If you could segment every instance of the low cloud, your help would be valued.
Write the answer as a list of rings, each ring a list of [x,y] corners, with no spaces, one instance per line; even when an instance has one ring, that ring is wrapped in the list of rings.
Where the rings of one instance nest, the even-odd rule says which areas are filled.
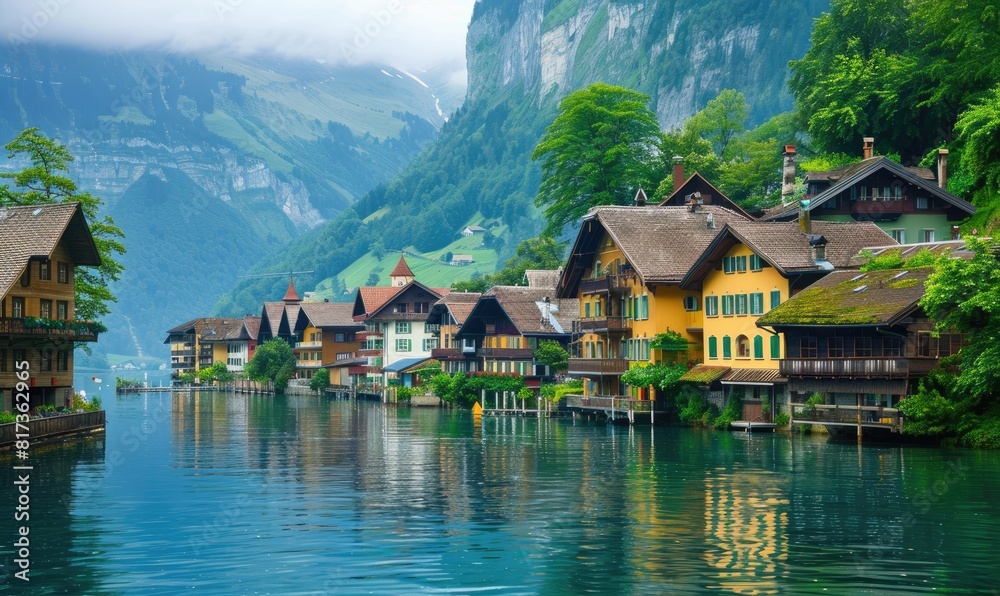
[[[430,68],[447,63],[464,62],[466,30],[475,0],[199,0],[2,0],[0,32],[8,43],[48,42],[111,50],[158,49],[198,56],[213,54],[240,55],[267,54],[318,60],[336,64],[389,64],[407,68]]]

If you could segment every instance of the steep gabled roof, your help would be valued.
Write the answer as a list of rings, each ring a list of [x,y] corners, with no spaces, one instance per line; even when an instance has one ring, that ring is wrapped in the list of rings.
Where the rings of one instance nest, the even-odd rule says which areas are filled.
[[[831,199],[878,171],[887,171],[904,181],[925,190],[936,197],[971,215],[977,210],[974,206],[938,186],[920,175],[920,169],[907,168],[880,155],[827,173],[831,181],[835,181],[829,188],[811,198],[808,209],[811,211]],[[785,219],[796,216],[799,208],[798,201],[769,212],[761,219],[769,221]]]
[[[73,264],[83,266],[100,266],[101,260],[84,215],[78,202],[40,205],[0,207],[0,296],[5,296],[14,282],[18,279],[31,259],[50,259],[60,241],[64,242],[73,259]]]
[[[933,268],[875,271],[864,273],[854,270],[844,270],[831,273],[762,316],[756,324],[761,327],[814,326],[878,326],[893,325],[918,308],[918,302],[925,292],[924,284]]]
[[[245,328],[249,339],[256,340],[259,334],[259,330],[261,323],[261,318],[256,316],[246,316],[244,319]]]
[[[561,269],[555,270],[525,270],[525,277],[530,287],[553,289],[557,287],[561,273]]]
[[[282,299],[283,302],[288,303],[300,302],[301,300],[294,286],[293,280],[290,278],[288,287],[284,296]]]
[[[481,295],[480,293],[460,292],[450,292],[435,303],[428,316],[428,320],[432,320],[435,317],[440,317],[443,312],[447,311],[455,321],[456,326],[462,326],[467,319]]]
[[[319,329],[347,328],[360,329],[364,326],[353,319],[353,304],[349,303],[327,302],[303,302],[301,306],[301,311],[296,327],[296,332],[306,328],[307,324]]]
[[[399,261],[395,267],[390,274],[390,277],[415,277],[411,269],[410,269],[403,256],[401,256]]]
[[[576,297],[580,280],[584,270],[590,268],[600,240],[606,232],[623,253],[627,261],[645,284],[667,283],[678,284],[722,227],[730,222],[749,221],[747,217],[725,208],[713,205],[705,205],[692,212],[690,207],[668,206],[626,207],[605,206],[592,208],[584,218],[557,289],[559,297]],[[709,215],[714,227],[708,227]]]
[[[662,206],[686,206],[685,197],[696,192],[710,195],[711,204],[727,208],[751,220],[752,216],[743,209],[699,173],[695,171],[680,187],[658,204]]]
[[[378,310],[398,293],[406,286],[394,287],[369,287],[365,286],[358,288],[352,312],[352,316],[356,318],[366,316]]]
[[[499,306],[522,335],[561,335],[570,333],[573,319],[579,315],[579,300],[575,298],[557,299],[552,288],[535,288],[519,286],[494,286],[485,293],[480,301],[491,299],[496,300]],[[546,310],[545,299],[549,298],[549,304]]]

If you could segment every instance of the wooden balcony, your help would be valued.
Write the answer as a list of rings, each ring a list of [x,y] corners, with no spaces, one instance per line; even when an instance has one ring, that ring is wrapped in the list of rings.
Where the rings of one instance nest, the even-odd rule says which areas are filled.
[[[909,361],[905,358],[834,358],[830,359],[782,359],[778,365],[781,376],[794,377],[847,378],[885,378],[892,379],[905,378],[910,374]]]
[[[477,350],[477,355],[481,357],[523,360],[533,360],[534,354],[533,349],[511,348],[482,347]]]
[[[884,428],[897,432],[901,432],[904,419],[898,409],[875,406],[810,405],[799,403],[792,403],[792,423],[797,424],[822,424],[836,426],[857,426],[873,428]]]
[[[468,358],[475,358],[475,352],[464,352],[458,348],[433,348],[431,351],[431,358],[444,361],[449,361],[464,360]]]
[[[79,342],[89,342],[97,340],[97,332],[78,328],[68,328],[64,329],[37,327],[26,327],[24,318],[0,318],[0,336],[7,336],[24,338],[45,339]],[[70,321],[53,321],[49,323],[58,324],[73,324],[78,322]]]
[[[296,342],[294,348],[297,349],[318,349],[322,348],[322,341],[304,341],[302,342]]]
[[[610,274],[597,278],[584,279],[580,281],[580,290],[582,294],[596,294],[614,292],[618,293],[630,290],[630,283],[638,278],[633,270],[619,274]]]
[[[629,361],[625,359],[589,358],[570,358],[568,366],[568,375],[583,376],[620,375],[628,370],[629,366]]]
[[[573,321],[573,332],[578,333],[605,333],[609,332],[626,333],[631,333],[632,320],[624,317],[615,316],[613,317],[592,317]]]

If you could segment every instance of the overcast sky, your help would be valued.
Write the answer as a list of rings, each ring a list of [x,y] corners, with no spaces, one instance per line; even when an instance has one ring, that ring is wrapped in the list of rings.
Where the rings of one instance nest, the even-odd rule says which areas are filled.
[[[475,0],[0,0],[0,29],[5,41],[32,40],[67,43],[105,49],[161,48],[188,54],[277,52],[282,55],[336,62],[373,63],[412,68],[427,68],[456,59],[464,64],[465,36]]]

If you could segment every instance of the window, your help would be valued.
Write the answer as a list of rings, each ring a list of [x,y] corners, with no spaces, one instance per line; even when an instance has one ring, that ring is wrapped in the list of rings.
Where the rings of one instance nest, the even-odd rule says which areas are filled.
[[[419,302],[415,304],[415,312],[422,313],[429,313],[429,302]]]
[[[855,357],[872,357],[872,338],[868,337],[855,337]]]
[[[46,372],[52,372],[52,350],[42,350],[40,353],[40,360],[41,364],[40,367],[41,371]]]
[[[751,271],[760,271],[764,268],[764,263],[762,258],[756,254],[752,254],[749,259]]]
[[[828,339],[828,350],[830,358],[844,358],[845,354],[844,351],[844,338],[840,337],[832,337]]]
[[[68,371],[68,351],[63,350],[57,353],[57,371]]]
[[[397,321],[395,324],[395,332],[398,334],[411,334],[411,323],[407,322]]]
[[[929,207],[928,197],[915,197],[915,208],[919,210],[927,210]]]
[[[41,299],[40,302],[39,314],[40,318],[52,319],[52,300],[48,299]]]
[[[723,359],[732,359],[732,354],[731,339],[728,335],[722,337]]]
[[[648,319],[648,295],[643,294],[640,298],[640,319],[644,320]]]
[[[905,244],[906,240],[906,229],[892,229],[891,232],[892,237],[897,243],[901,244]]]
[[[412,340],[408,339],[396,339],[396,351],[401,352],[411,352]]]
[[[742,273],[747,271],[747,256],[740,256],[736,258],[737,272]]]
[[[57,318],[62,320],[66,320],[69,318],[68,313],[68,301],[57,301]]]
[[[776,335],[772,335],[770,338],[770,357],[775,360],[780,359],[781,355],[781,341],[780,337]]]
[[[753,342],[753,355],[754,359],[764,359],[763,341],[763,337],[759,335],[755,335]]]
[[[584,318],[590,318],[591,316],[591,306],[590,302],[585,302],[584,305]]]
[[[406,303],[399,303],[394,307],[393,312],[398,313],[407,313],[408,311],[408,304]]]
[[[602,317],[602,303],[600,299],[599,299],[594,302],[594,305],[595,317],[599,318]]]
[[[763,309],[764,301],[762,292],[757,293],[752,293],[749,295],[750,301],[750,315],[763,315]]]
[[[745,316],[748,311],[748,298],[747,294],[737,294],[735,297],[735,314],[738,316]]]
[[[58,282],[66,284],[70,282],[69,263],[59,262],[57,268]]]
[[[696,296],[686,296],[683,301],[685,311],[697,311],[699,306],[699,302]]]
[[[708,355],[709,359],[718,359],[718,344],[716,336],[710,336],[708,339]]]
[[[732,295],[722,295],[722,312],[723,316],[732,316],[735,311],[735,297]]]
[[[13,361],[16,370],[18,363],[26,360],[26,351],[22,349],[14,349],[13,352]]]
[[[728,256],[724,257],[723,266],[724,271],[726,274],[747,272],[747,256]]]
[[[705,314],[710,317],[714,317],[718,316],[719,312],[719,298],[716,296],[710,296],[705,298]]]
[[[921,229],[922,242],[935,242],[935,229]]]
[[[888,337],[883,339],[883,355],[886,357],[902,357],[902,340],[897,337]]]
[[[24,297],[12,297],[11,300],[12,307],[12,311],[11,316],[14,318],[24,318],[25,314],[24,307]]]
[[[46,260],[47,261],[39,261],[39,280],[51,280],[51,275],[50,262]]]
[[[780,305],[781,301],[781,294],[780,290],[772,290],[770,294],[770,307],[771,309],[775,308]]]
[[[818,358],[818,346],[816,337],[806,336],[800,337],[800,358]]]
[[[6,302],[1,296],[0,298],[0,318],[5,318],[6,316]]]
[[[422,351],[429,351],[438,348],[438,338],[428,338],[423,340],[422,341]]]
[[[742,335],[737,337],[736,342],[737,358],[750,358],[750,345],[747,336]]]

